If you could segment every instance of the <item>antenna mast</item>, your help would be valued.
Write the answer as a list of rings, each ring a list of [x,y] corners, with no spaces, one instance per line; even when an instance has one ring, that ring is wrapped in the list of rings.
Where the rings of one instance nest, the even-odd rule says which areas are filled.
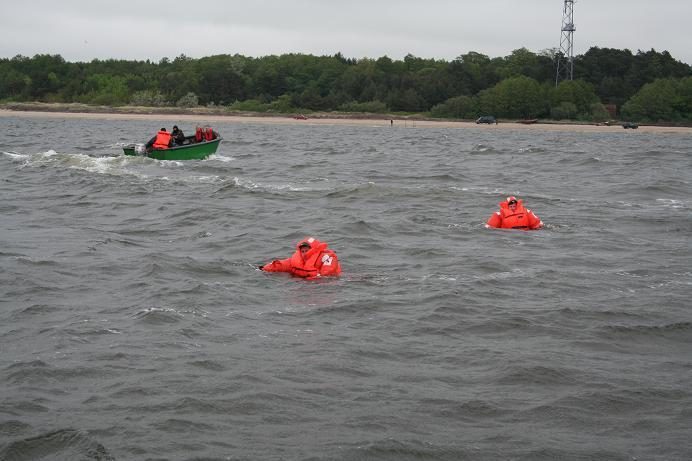
[[[561,80],[573,80],[573,34],[576,29],[573,20],[574,0],[564,0],[564,5],[561,32],[560,49],[556,57],[557,64],[556,77],[556,87]]]

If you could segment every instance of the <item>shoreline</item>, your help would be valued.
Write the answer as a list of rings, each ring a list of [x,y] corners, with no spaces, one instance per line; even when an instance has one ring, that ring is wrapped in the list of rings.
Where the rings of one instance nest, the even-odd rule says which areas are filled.
[[[213,122],[295,125],[343,125],[377,127],[412,128],[473,128],[491,130],[529,130],[583,132],[611,132],[692,134],[692,127],[676,126],[641,125],[636,129],[624,129],[620,123],[608,125],[549,122],[541,122],[530,124],[501,121],[496,125],[477,124],[471,121],[436,119],[369,114],[340,115],[325,113],[310,114],[305,120],[286,115],[246,113],[218,113],[218,110],[204,108],[185,110],[177,109],[159,112],[154,109],[126,107],[122,110],[105,107],[92,108],[87,106],[26,104],[26,107],[12,107],[12,105],[0,105],[0,118],[14,117],[35,118],[92,119],[115,120],[160,120],[174,123],[184,121],[204,125]]]

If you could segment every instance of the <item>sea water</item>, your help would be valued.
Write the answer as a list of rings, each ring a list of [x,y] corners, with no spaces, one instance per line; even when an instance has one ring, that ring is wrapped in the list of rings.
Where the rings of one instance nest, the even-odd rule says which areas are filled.
[[[214,122],[224,139],[217,153],[204,161],[162,161],[121,155],[123,144],[143,141],[171,121],[0,116],[0,460],[370,460],[683,460],[692,459],[692,135],[620,130],[592,133],[503,127],[431,128],[385,123],[367,126]],[[342,277],[312,282],[257,270],[257,265],[289,256],[306,235],[325,240],[341,259]],[[507,195],[516,195],[545,222],[545,230],[531,232],[484,229],[484,223]]]

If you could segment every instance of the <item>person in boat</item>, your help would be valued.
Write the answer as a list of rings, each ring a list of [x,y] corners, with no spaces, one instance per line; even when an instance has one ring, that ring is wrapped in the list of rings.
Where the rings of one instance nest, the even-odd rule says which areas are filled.
[[[161,128],[156,135],[147,142],[146,145],[147,150],[156,149],[167,149],[172,146],[173,141],[171,133],[167,132],[165,128]]]
[[[179,129],[177,125],[174,125],[171,133],[171,137],[173,138],[175,145],[179,146],[184,144],[185,138],[185,136],[183,132]]]
[[[268,272],[288,272],[295,276],[312,279],[324,276],[338,276],[341,272],[340,264],[336,254],[332,250],[328,248],[328,244],[311,237],[302,240],[297,243],[295,252],[291,257],[281,260],[275,260],[265,265],[259,266],[260,270]]]
[[[500,210],[494,213],[487,221],[485,228],[492,228],[517,229],[530,230],[535,230],[543,227],[543,223],[531,210],[524,207],[522,201],[513,196],[509,196],[504,202],[499,202]]]

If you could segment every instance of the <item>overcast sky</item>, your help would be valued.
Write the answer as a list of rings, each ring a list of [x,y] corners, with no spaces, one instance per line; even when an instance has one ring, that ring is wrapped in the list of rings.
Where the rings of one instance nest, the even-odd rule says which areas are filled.
[[[230,0],[180,1],[117,0],[105,2],[90,0],[0,0],[0,58],[10,58],[18,55],[59,54],[68,61],[116,58],[159,61],[163,57],[175,58],[181,54],[195,58],[217,54],[239,54],[253,57],[289,53],[331,55],[340,52],[347,58],[378,58],[384,56],[399,60],[409,53],[419,57],[451,60],[472,50],[493,57],[504,57],[522,46],[534,52],[559,47],[564,0]],[[692,0],[576,0],[574,6],[574,55],[584,54],[591,46],[636,50],[669,51],[674,58],[692,65]]]

